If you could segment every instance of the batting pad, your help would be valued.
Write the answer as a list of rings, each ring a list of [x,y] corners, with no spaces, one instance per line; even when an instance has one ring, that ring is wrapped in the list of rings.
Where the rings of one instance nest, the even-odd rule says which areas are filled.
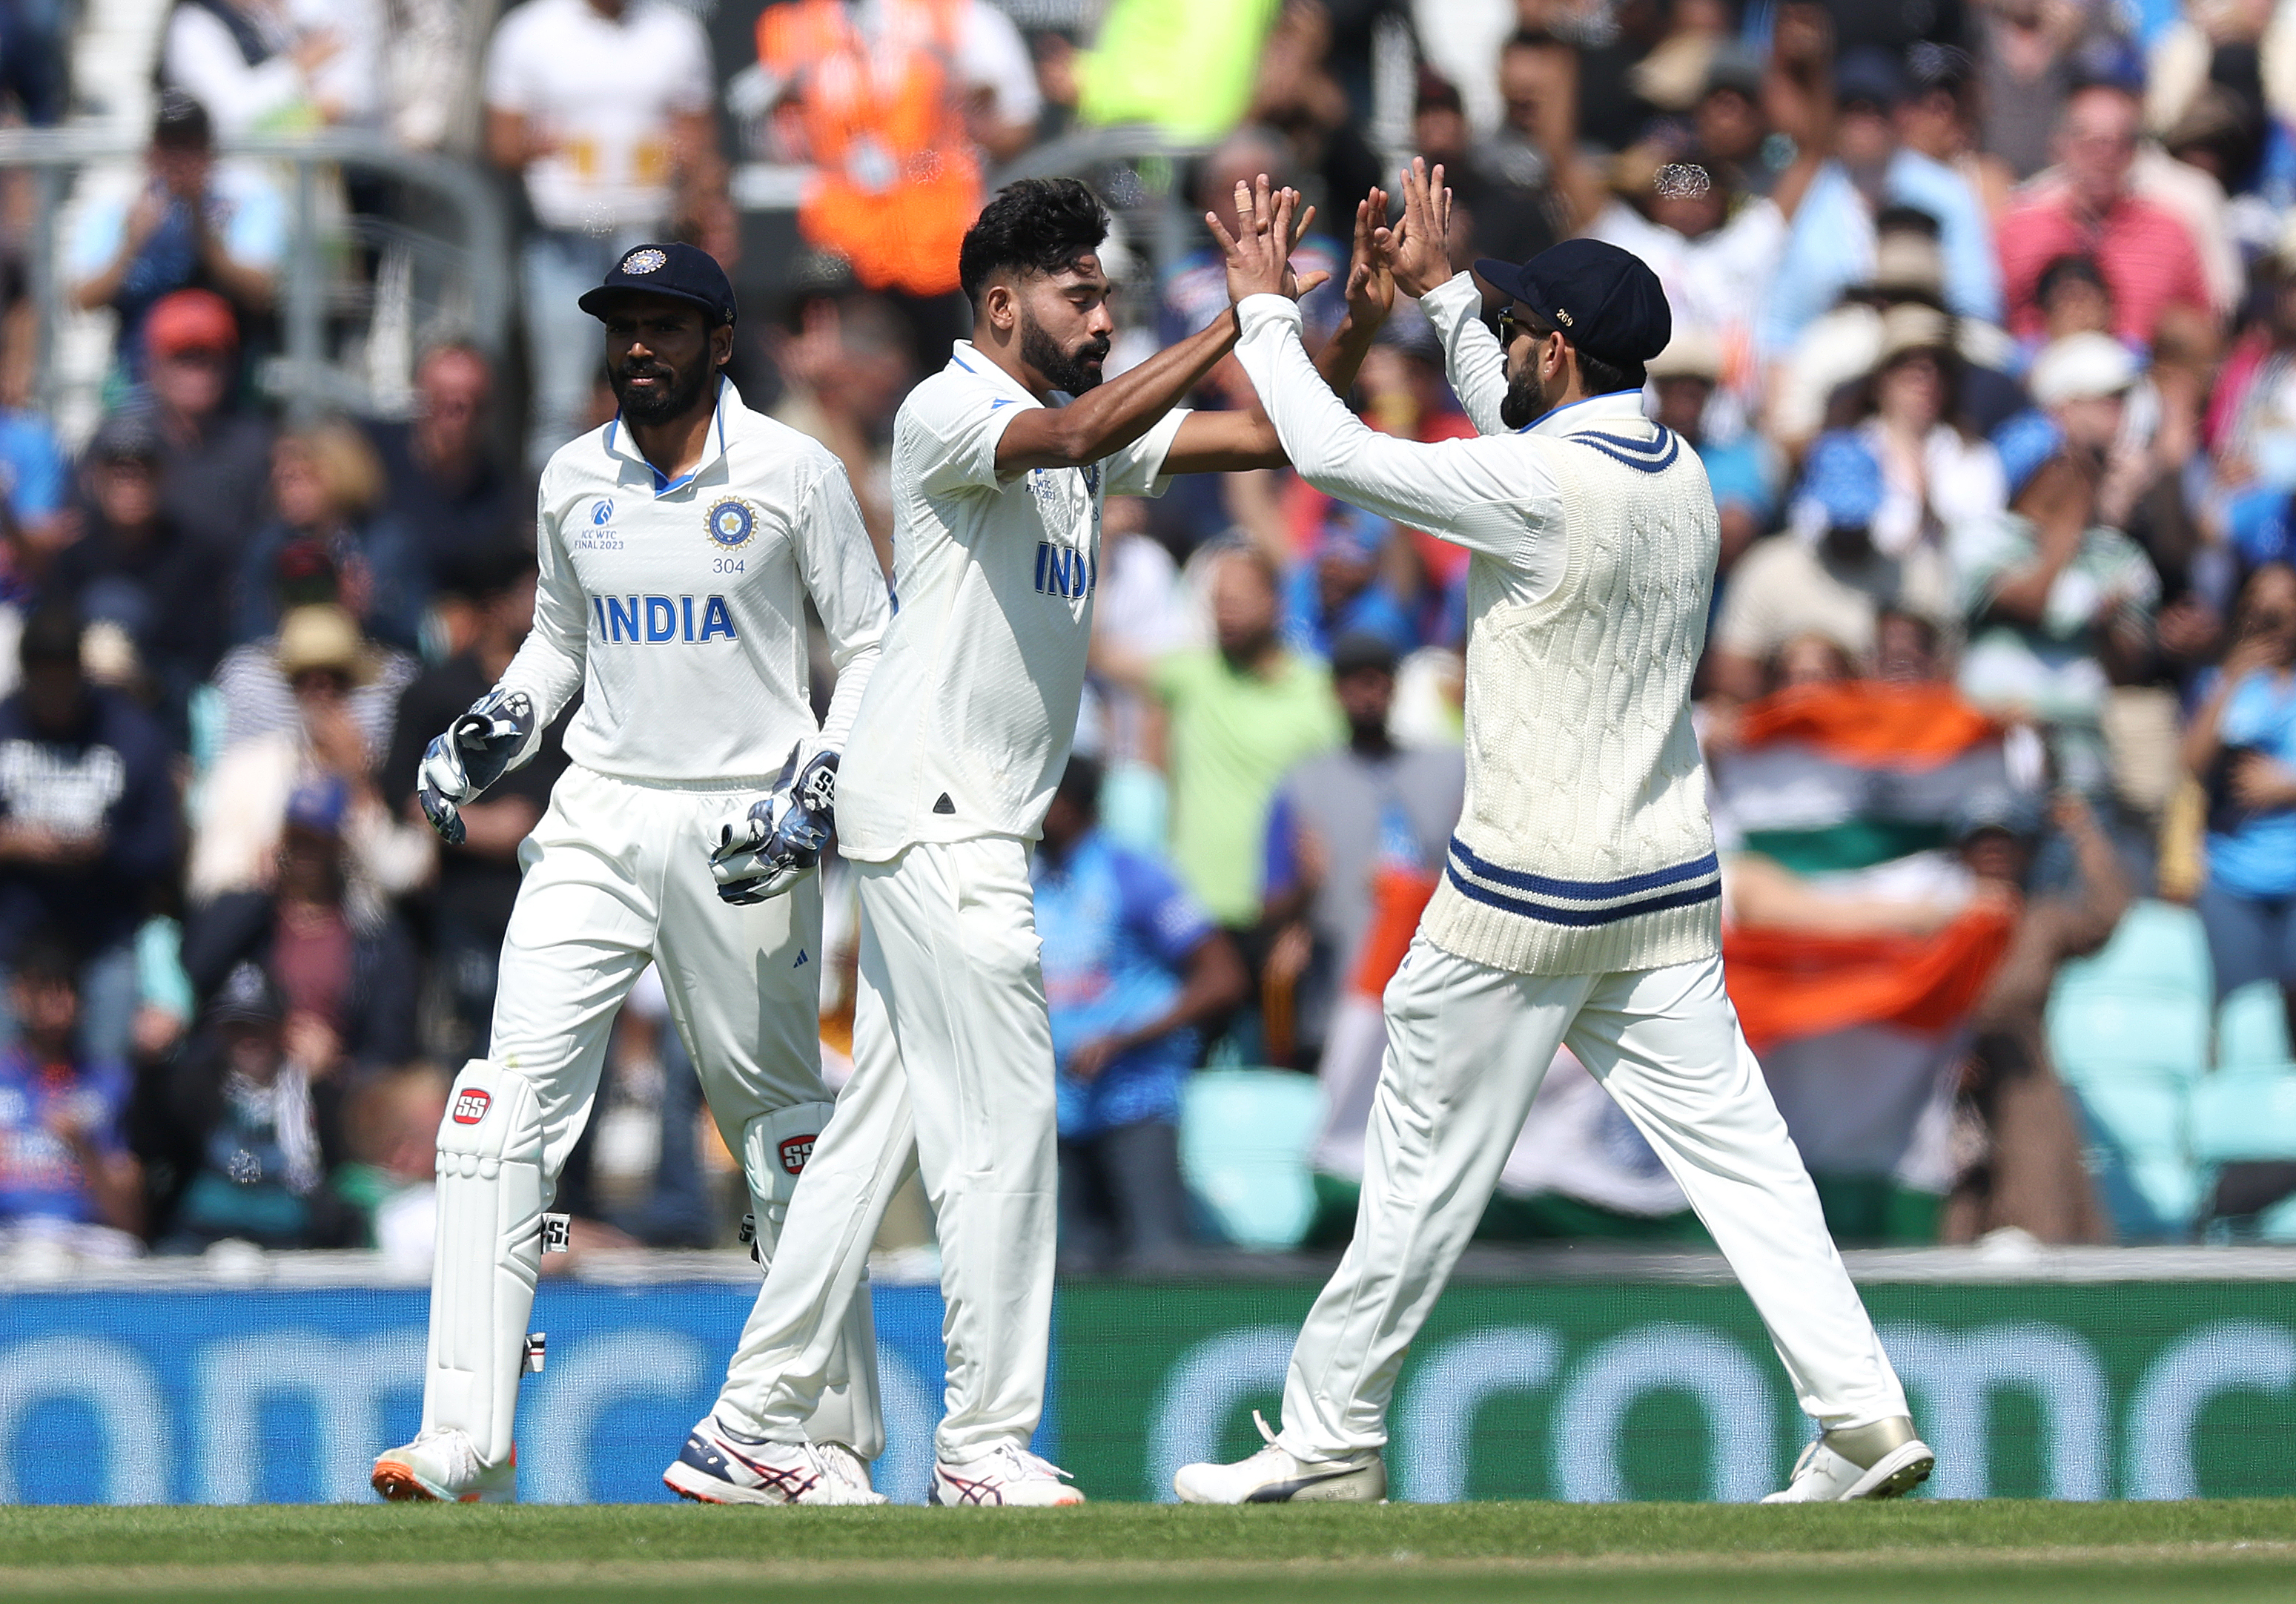
[[[512,1450],[518,1387],[538,1271],[545,1196],[543,1131],[537,1094],[525,1076],[489,1060],[469,1061],[456,1081],[438,1138],[436,1241],[424,1402],[424,1429],[456,1427],[467,1433],[488,1466],[504,1464]]]
[[[789,1205],[815,1144],[836,1108],[832,1101],[798,1104],[754,1117],[743,1127],[742,1158],[754,1202],[757,1257],[769,1271]],[[869,1460],[882,1452],[883,1435],[870,1297],[865,1287],[849,1305],[842,1331],[824,1375],[824,1387],[807,1428],[812,1441],[841,1443]]]

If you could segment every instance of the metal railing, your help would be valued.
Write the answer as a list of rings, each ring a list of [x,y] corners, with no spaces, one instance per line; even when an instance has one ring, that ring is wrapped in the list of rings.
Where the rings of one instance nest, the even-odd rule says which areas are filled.
[[[455,331],[498,358],[509,344],[515,268],[509,220],[489,178],[467,162],[401,149],[369,130],[334,129],[287,136],[253,136],[219,142],[219,153],[286,168],[290,243],[275,279],[283,352],[266,368],[263,383],[299,415],[332,407],[371,411],[374,397],[371,382],[332,359],[329,348],[330,300],[337,283],[329,252],[345,243],[379,244],[435,274],[457,311]],[[59,266],[57,224],[71,181],[83,169],[101,164],[142,161],[144,141],[104,130],[66,127],[0,129],[0,171],[23,171],[36,187],[26,252],[28,291],[39,312],[34,399],[45,410],[59,400],[54,364],[56,332],[70,310]],[[454,213],[457,239],[366,218],[323,221],[324,197],[335,169],[368,171],[420,192]]]

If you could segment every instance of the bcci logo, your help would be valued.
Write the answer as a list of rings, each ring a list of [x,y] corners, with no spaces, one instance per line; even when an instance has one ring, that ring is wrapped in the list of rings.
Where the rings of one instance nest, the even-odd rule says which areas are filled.
[[[660,269],[666,263],[668,259],[662,251],[650,246],[632,251],[621,261],[620,271],[627,275],[640,276],[652,273]]]
[[[817,1133],[789,1137],[778,1144],[779,1161],[785,1172],[794,1176],[801,1173],[809,1159],[817,1139]]]
[[[593,526],[604,526],[613,515],[614,505],[611,498],[600,498],[594,506],[592,516]]]
[[[726,498],[713,504],[705,514],[706,528],[710,540],[723,548],[733,549],[745,546],[752,537],[756,520],[755,511],[746,501],[734,498]]]
[[[481,1121],[490,1106],[490,1094],[482,1090],[468,1089],[457,1094],[451,1115],[455,1123],[466,1125],[474,1125]]]

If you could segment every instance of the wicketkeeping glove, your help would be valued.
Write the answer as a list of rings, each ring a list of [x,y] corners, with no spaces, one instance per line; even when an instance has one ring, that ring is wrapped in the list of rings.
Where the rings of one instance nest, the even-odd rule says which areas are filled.
[[[718,848],[711,852],[711,868],[721,901],[735,905],[755,904],[786,892],[815,868],[833,829],[834,789],[840,754],[824,749],[803,759],[806,742],[800,741],[792,750],[768,794],[719,827]]]
[[[536,713],[531,699],[524,691],[490,691],[427,746],[421,766],[416,796],[431,827],[449,844],[461,845],[466,834],[458,810],[493,785],[525,752],[536,731]]]

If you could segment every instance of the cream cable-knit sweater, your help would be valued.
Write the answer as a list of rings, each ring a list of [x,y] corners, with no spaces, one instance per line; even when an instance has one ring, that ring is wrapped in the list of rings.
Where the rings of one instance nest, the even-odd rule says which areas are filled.
[[[1466,808],[1421,932],[1446,950],[1495,967],[1530,974],[1612,973],[1696,961],[1719,950],[1719,888],[1702,764],[1688,716],[1690,682],[1702,644],[1718,542],[1718,522],[1702,464],[1684,441],[1643,418],[1637,392],[1600,397],[1552,413],[1524,430],[1426,446],[1377,435],[1351,415],[1316,375],[1299,341],[1297,308],[1277,296],[1246,300],[1238,353],[1301,475],[1329,493],[1473,549],[1468,592]],[[1462,309],[1461,280],[1426,300],[1458,366],[1474,335],[1496,369],[1496,345]],[[1459,385],[1482,428],[1496,403],[1487,384]]]

